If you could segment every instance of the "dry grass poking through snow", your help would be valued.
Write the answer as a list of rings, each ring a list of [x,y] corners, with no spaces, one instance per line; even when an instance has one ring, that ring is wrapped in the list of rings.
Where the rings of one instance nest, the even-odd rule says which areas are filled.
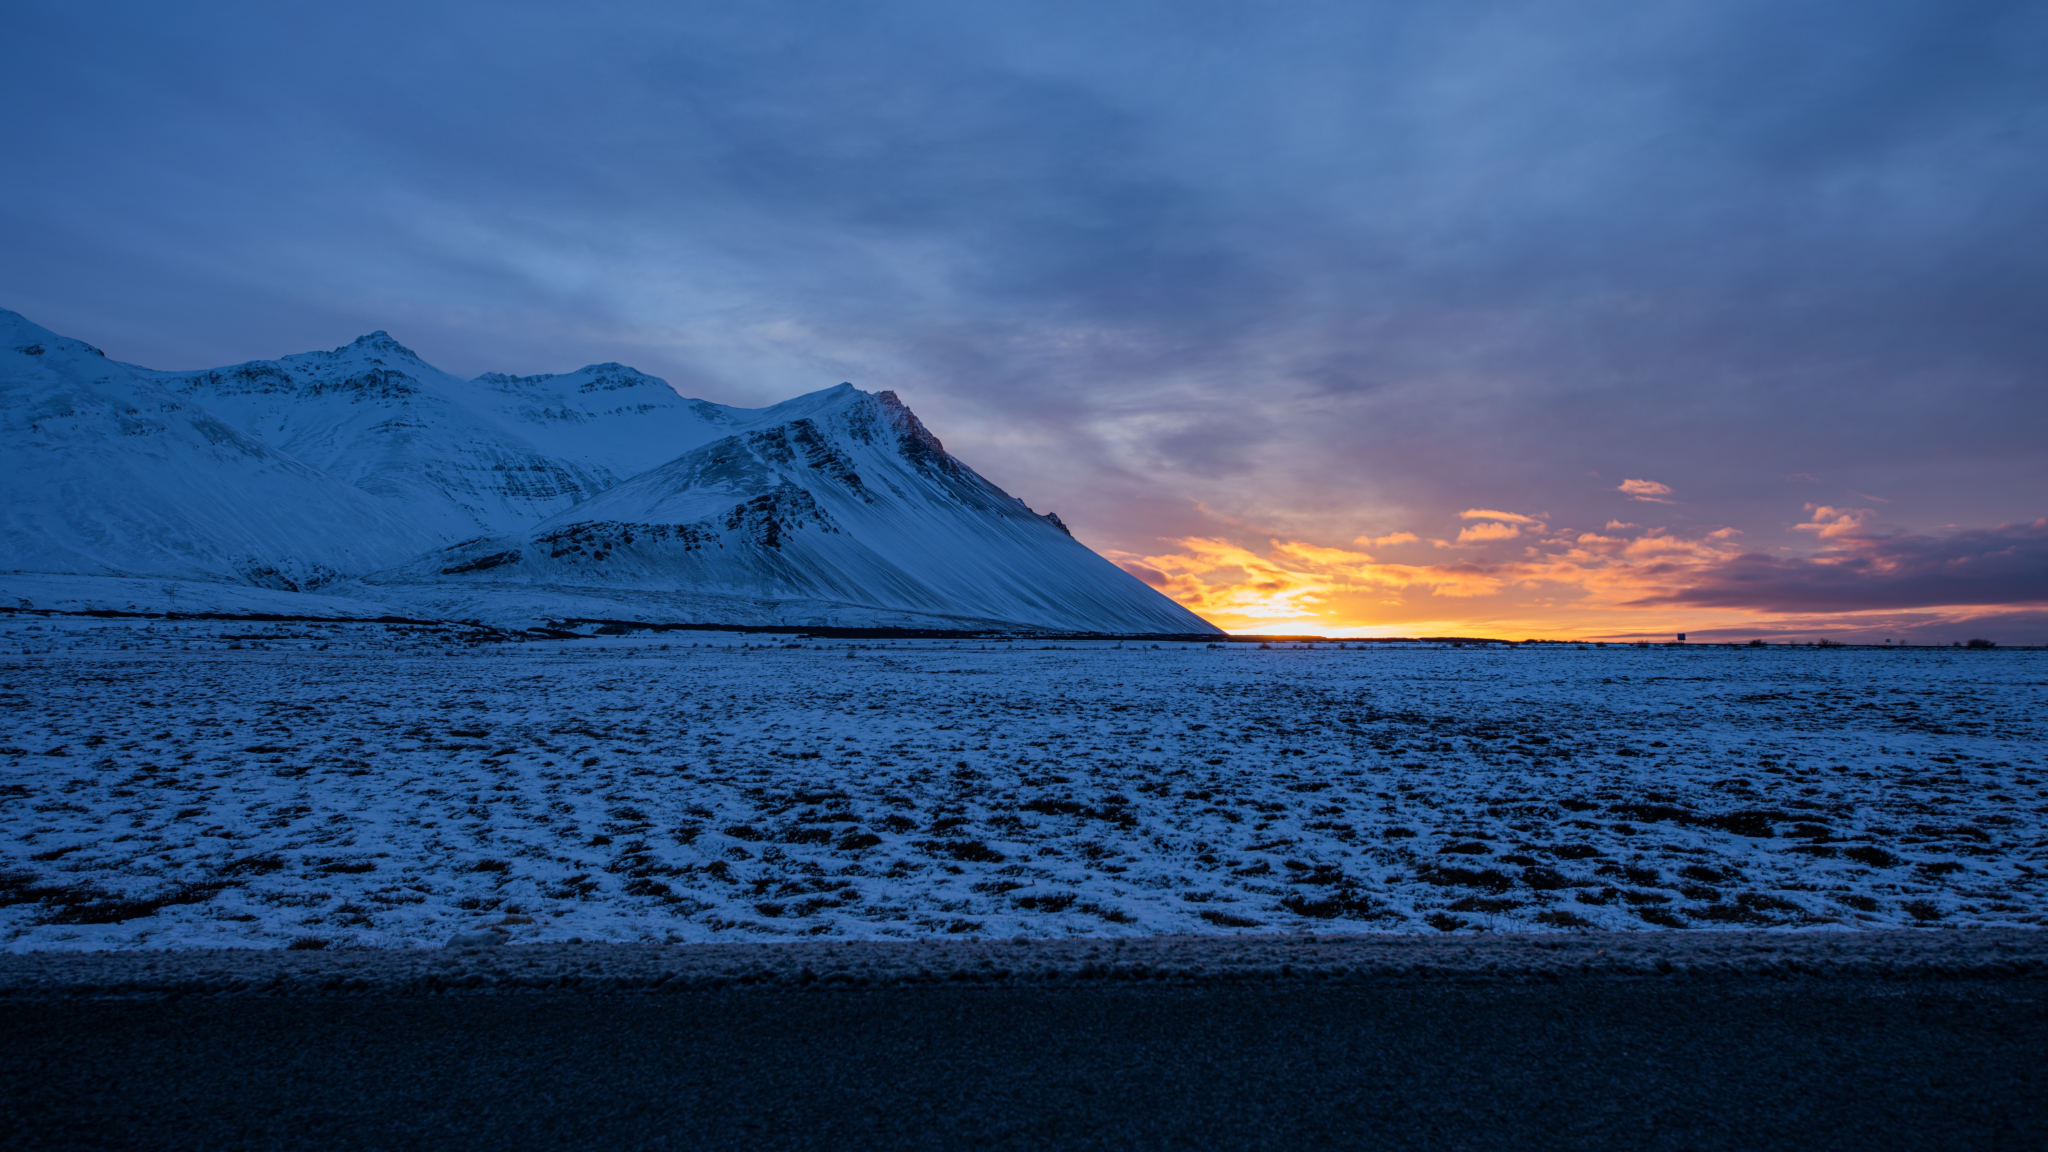
[[[451,629],[16,619],[5,624],[0,745],[0,936],[8,949],[439,942],[490,925],[517,939],[699,940],[767,937],[1573,929],[2038,924],[2045,907],[2043,732],[2048,652],[1836,649],[1423,649],[899,643],[773,642],[700,634],[476,645]]]

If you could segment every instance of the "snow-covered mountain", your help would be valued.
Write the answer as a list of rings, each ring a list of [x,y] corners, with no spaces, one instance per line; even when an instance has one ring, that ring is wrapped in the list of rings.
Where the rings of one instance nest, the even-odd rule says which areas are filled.
[[[99,350],[31,324],[15,313],[0,311],[0,496],[0,567],[17,571],[99,576],[156,576],[294,590],[395,564],[440,542],[440,537],[370,494],[271,446],[131,367],[108,360]]]
[[[868,394],[845,384],[756,411],[683,398],[662,381],[614,363],[560,375],[451,377],[379,331],[340,348],[202,372],[158,372],[124,364],[0,311],[0,398],[7,402],[4,570],[89,577],[164,577],[323,593],[408,612],[490,620],[597,617],[661,622],[1034,628],[1123,633],[1211,633],[1214,629],[1075,541],[1056,517],[1037,515],[953,457],[892,393]]]

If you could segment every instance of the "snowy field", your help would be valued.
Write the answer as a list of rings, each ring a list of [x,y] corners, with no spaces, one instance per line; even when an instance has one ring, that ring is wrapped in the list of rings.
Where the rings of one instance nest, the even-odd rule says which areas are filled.
[[[2048,653],[2039,650],[1296,646],[798,640],[695,632],[523,642],[402,626],[15,617],[0,622],[0,939],[7,950],[440,943],[488,928],[522,941],[1403,932],[2036,925],[2048,909],[2043,718],[2048,715]]]

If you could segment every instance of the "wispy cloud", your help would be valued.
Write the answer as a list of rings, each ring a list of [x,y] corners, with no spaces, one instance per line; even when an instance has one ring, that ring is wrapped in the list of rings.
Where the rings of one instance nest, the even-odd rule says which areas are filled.
[[[1544,522],[1537,518],[1515,513],[1483,509],[1468,509],[1459,513],[1460,518],[1467,520],[1484,519],[1524,525],[1540,525]]]
[[[1615,489],[1628,495],[1635,500],[1668,504],[1673,502],[1667,498],[1673,490],[1663,483],[1641,479],[1626,479]]]
[[[1676,576],[1669,589],[1643,599],[1643,603],[1731,606],[1774,612],[1838,612],[1968,605],[2048,604],[2048,520],[1939,534],[1881,533],[1856,514],[1816,508],[1814,522],[1800,527],[1814,530],[1830,546],[1813,556],[1783,557],[1747,552]]]

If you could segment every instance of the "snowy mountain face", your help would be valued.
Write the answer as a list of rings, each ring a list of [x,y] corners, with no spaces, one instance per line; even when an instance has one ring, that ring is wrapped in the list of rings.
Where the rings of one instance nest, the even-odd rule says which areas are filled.
[[[0,566],[14,571],[232,581],[265,588],[297,590],[399,562],[435,544],[438,537],[374,497],[270,445],[138,370],[109,360],[89,345],[57,336],[9,312],[0,312],[0,440],[8,464],[0,472]]]
[[[1075,541],[1055,516],[1039,516],[955,459],[892,393],[867,394],[846,384],[755,411],[681,398],[665,382],[612,362],[561,375],[450,377],[379,331],[338,349],[197,372],[158,372],[115,363],[91,349],[0,311],[0,385],[9,455],[2,567],[16,572],[205,580],[352,596],[403,611],[499,620],[597,615],[660,622],[1018,627],[1121,633],[1211,633],[1214,629]]]
[[[552,515],[717,434],[725,412],[715,405],[686,402],[663,382],[619,365],[594,366],[566,376],[509,377],[495,374],[464,382],[434,368],[381,331],[342,348],[200,372],[155,374],[159,380],[270,444],[343,481],[403,508],[407,515],[447,541],[510,530]]]
[[[1037,515],[954,458],[890,391],[874,395],[843,385],[759,412],[746,430],[717,440],[571,508],[524,533],[477,541],[425,558],[394,579],[710,592],[772,600],[824,601],[1054,629],[1165,633],[1208,631],[1207,625],[1078,543],[1054,517]]]
[[[666,382],[615,362],[589,366],[570,374],[516,377],[491,372],[472,382],[486,389],[473,400],[511,428],[545,442],[551,451],[582,464],[604,480],[607,487],[641,473],[690,448],[724,435],[727,429],[744,420],[744,412],[699,400],[682,399]]]

